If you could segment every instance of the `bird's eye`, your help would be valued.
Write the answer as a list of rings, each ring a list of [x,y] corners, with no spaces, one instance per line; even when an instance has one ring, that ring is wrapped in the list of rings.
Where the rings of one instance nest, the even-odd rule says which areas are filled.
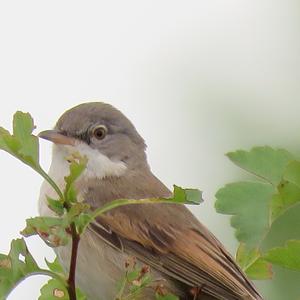
[[[107,133],[107,127],[103,125],[98,125],[100,126],[95,127],[92,132],[94,137],[99,140],[100,140],[104,139]]]

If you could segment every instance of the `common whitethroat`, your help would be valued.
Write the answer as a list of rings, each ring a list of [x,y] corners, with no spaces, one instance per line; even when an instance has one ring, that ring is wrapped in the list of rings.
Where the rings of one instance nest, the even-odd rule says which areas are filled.
[[[150,266],[152,274],[156,281],[163,285],[164,289],[178,296],[182,299],[219,300],[262,300],[258,292],[215,236],[183,205],[169,204],[142,204],[116,208],[103,215],[90,225],[81,238],[78,255],[76,279],[78,285],[87,295],[89,300],[112,300],[116,294],[117,283],[125,272],[125,263],[129,257],[135,257],[139,263]],[[100,102],[92,102],[79,105],[65,112],[60,118],[53,129],[40,133],[40,137],[53,142],[53,154],[49,174],[63,189],[65,177],[69,171],[68,156],[74,152],[78,152],[88,158],[87,168],[76,183],[76,189],[82,199],[95,209],[114,199],[140,199],[158,197],[168,197],[172,194],[163,183],[153,175],[148,164],[145,151],[146,147],[144,140],[139,134],[133,124],[118,110],[111,105]],[[55,193],[48,183],[44,182],[41,189],[39,204],[40,215],[48,215],[52,213],[46,203],[46,195],[54,197]],[[56,248],[57,254],[64,266],[68,269],[71,252],[70,246]],[[145,288],[139,299],[154,299],[155,288]]]

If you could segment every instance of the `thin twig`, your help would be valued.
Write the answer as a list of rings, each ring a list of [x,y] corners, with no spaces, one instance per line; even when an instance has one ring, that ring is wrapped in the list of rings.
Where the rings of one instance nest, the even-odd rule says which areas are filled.
[[[77,260],[78,248],[80,239],[80,235],[78,233],[76,228],[75,223],[71,223],[72,244],[72,248],[71,255],[69,272],[68,285],[68,291],[70,299],[71,300],[77,300],[76,291],[76,287],[75,283],[76,277],[76,268]]]

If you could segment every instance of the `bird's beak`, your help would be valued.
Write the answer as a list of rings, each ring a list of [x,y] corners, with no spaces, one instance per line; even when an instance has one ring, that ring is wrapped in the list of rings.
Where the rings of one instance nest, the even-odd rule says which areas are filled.
[[[56,130],[47,130],[40,132],[38,135],[40,138],[48,140],[56,144],[67,145],[75,146],[77,140],[75,138],[67,136],[64,134]]]

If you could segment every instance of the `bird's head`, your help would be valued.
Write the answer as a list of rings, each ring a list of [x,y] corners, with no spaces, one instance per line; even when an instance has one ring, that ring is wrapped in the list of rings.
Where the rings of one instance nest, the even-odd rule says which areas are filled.
[[[108,104],[100,102],[94,102],[81,104],[65,112],[58,120],[53,130],[47,130],[40,133],[39,137],[54,142],[53,160],[65,160],[70,154],[78,152],[88,158],[87,172],[92,176],[100,177],[111,176],[119,176],[123,174],[128,170],[140,170],[148,167],[145,151],[146,146],[144,141],[128,118],[125,117],[119,110]]]

